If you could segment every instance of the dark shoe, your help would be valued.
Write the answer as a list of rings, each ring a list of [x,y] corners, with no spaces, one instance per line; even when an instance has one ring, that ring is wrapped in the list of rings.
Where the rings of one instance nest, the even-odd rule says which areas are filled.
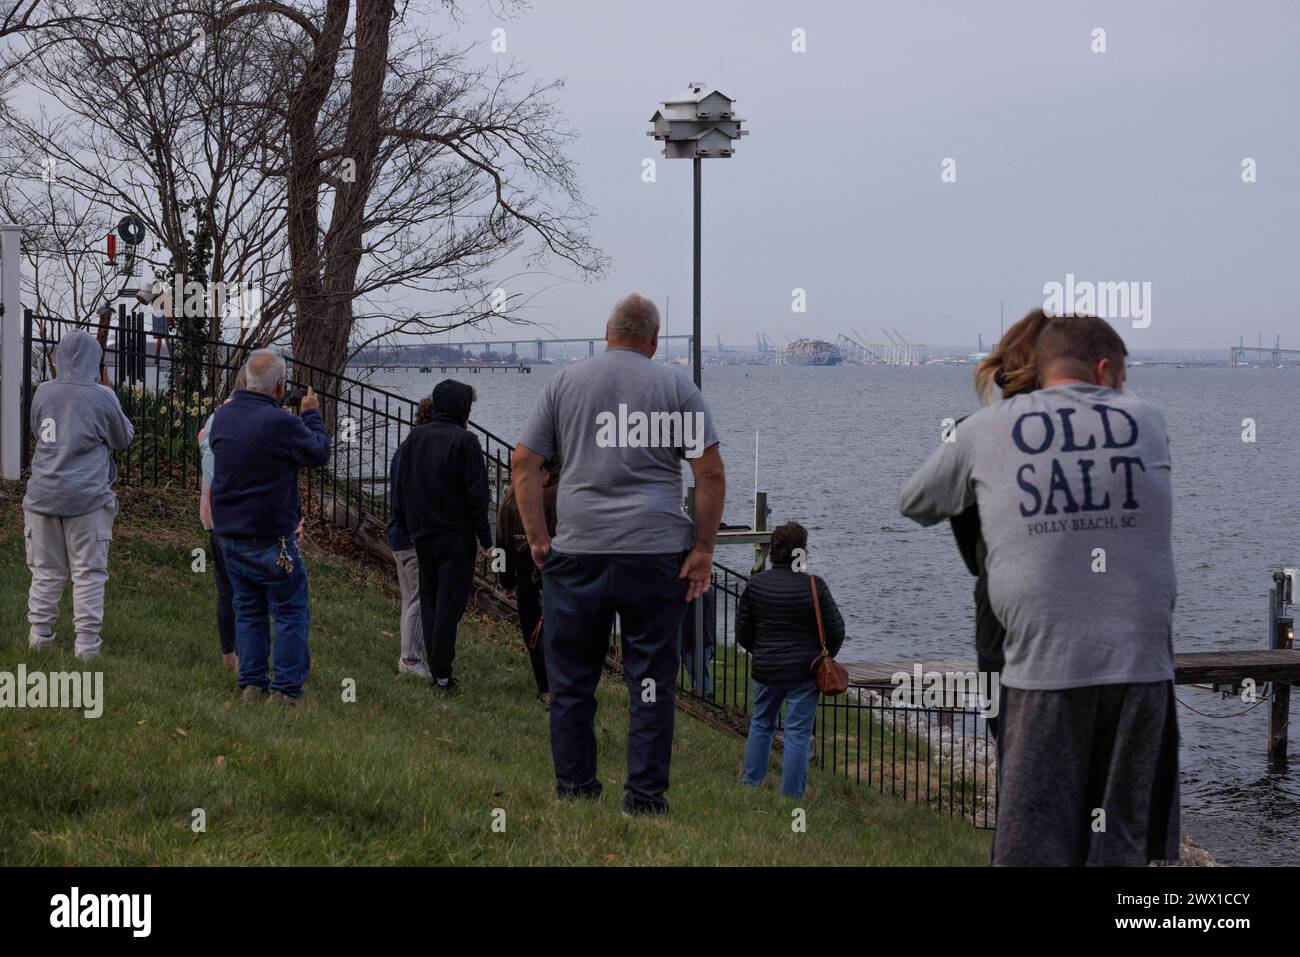
[[[242,690],[242,700],[247,703],[258,703],[266,700],[268,696],[267,689],[254,685],[247,685]]]
[[[441,684],[436,679],[433,683],[433,690],[447,695],[451,695],[459,692],[461,687],[454,677],[448,679],[446,684]]]
[[[649,816],[664,815],[668,813],[669,809],[666,802],[657,803],[635,799],[628,795],[624,798],[623,816]]]
[[[300,698],[287,695],[279,691],[272,691],[268,697],[271,701],[284,706],[294,708],[300,704]]]
[[[560,800],[598,800],[602,792],[602,786],[598,780],[593,784],[578,788],[564,786],[557,784],[556,789],[556,797]]]

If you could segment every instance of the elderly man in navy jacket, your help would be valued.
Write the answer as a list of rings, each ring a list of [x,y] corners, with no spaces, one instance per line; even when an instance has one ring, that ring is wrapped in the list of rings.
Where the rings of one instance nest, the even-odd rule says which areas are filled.
[[[257,350],[245,365],[247,388],[239,390],[214,416],[210,439],[215,462],[211,490],[212,518],[232,586],[239,662],[239,684],[246,702],[271,698],[292,706],[300,700],[310,667],[308,639],[310,620],[306,569],[298,549],[297,534],[301,509],[298,486],[298,468],[323,466],[329,459],[330,443],[316,397],[310,388],[301,403],[301,417],[282,408],[287,376],[284,358],[270,350]],[[270,631],[268,616],[275,620],[274,679],[269,678]]]

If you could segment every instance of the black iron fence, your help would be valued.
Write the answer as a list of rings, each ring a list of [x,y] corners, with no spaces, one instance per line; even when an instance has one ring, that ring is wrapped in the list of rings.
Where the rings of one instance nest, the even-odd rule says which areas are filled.
[[[105,349],[106,373],[137,431],[132,447],[115,453],[120,480],[127,483],[176,484],[198,488],[201,474],[197,434],[233,386],[234,377],[252,346],[222,342],[202,342],[185,350],[179,335],[144,330],[142,317],[122,309],[114,322],[104,327],[27,313],[25,317],[25,352],[31,373],[24,395],[25,421],[30,419],[30,397],[36,385],[53,375],[53,352],[65,331],[76,328],[97,335]],[[287,356],[288,392],[298,392],[313,383],[334,437],[329,464],[304,473],[305,507],[343,528],[356,528],[366,515],[383,524],[389,516],[387,471],[393,453],[413,427],[417,402],[357,379],[331,374]],[[509,480],[509,446],[503,439],[471,422],[485,453],[494,503]],[[23,468],[30,466],[30,433],[24,432]]]
[[[24,391],[24,421],[30,423],[30,399],[35,386],[52,375],[52,353],[65,331],[75,328],[97,334],[105,348],[107,374],[137,432],[132,447],[115,453],[120,479],[126,483],[200,485],[198,432],[229,391],[250,347],[226,342],[182,343],[174,333],[145,331],[142,318],[120,309],[115,321],[103,327],[26,313],[24,359],[30,372]],[[935,708],[893,704],[887,688],[853,687],[845,696],[820,700],[813,757],[821,767],[860,785],[928,804],[982,826],[992,826],[996,798],[991,758],[994,750],[986,725],[975,708]],[[389,513],[387,471],[393,453],[413,427],[417,401],[286,357],[290,390],[312,381],[335,439],[329,464],[306,472],[304,508],[340,527],[356,528],[366,516],[385,523]],[[692,686],[690,661],[696,639],[693,613],[686,615],[679,687],[689,696],[742,720],[753,710],[749,655],[735,641],[735,608],[749,577],[716,562],[704,611],[705,672],[701,688]],[[509,483],[511,443],[471,422],[485,454],[494,506]],[[24,431],[23,468],[30,466],[30,432]],[[481,577],[489,577],[486,564],[480,564]]]

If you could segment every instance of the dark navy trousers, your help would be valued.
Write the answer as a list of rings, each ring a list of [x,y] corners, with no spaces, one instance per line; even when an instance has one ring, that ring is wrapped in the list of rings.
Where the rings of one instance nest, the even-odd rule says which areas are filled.
[[[598,797],[602,786],[597,776],[596,689],[609,646],[615,613],[620,621],[624,679],[629,689],[629,720],[624,807],[633,810],[658,810],[666,808],[673,735],[676,683],[687,582],[677,577],[687,553],[603,555],[569,555],[551,551],[543,565],[544,622],[543,637],[551,692],[550,725],[557,795]]]
[[[422,632],[425,646],[425,658],[434,679],[451,679],[455,657],[458,624],[466,610],[471,593],[477,556],[476,541],[471,531],[422,538],[414,543],[419,565],[419,590]]]

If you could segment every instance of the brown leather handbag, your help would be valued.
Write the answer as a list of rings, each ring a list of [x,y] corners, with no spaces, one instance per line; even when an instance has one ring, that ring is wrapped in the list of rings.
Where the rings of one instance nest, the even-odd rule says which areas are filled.
[[[818,632],[818,637],[821,648],[820,654],[810,664],[809,669],[814,675],[818,689],[823,695],[834,696],[844,693],[848,687],[848,677],[846,669],[831,657],[825,644],[824,626],[817,588],[817,580],[815,576],[809,575]]]

